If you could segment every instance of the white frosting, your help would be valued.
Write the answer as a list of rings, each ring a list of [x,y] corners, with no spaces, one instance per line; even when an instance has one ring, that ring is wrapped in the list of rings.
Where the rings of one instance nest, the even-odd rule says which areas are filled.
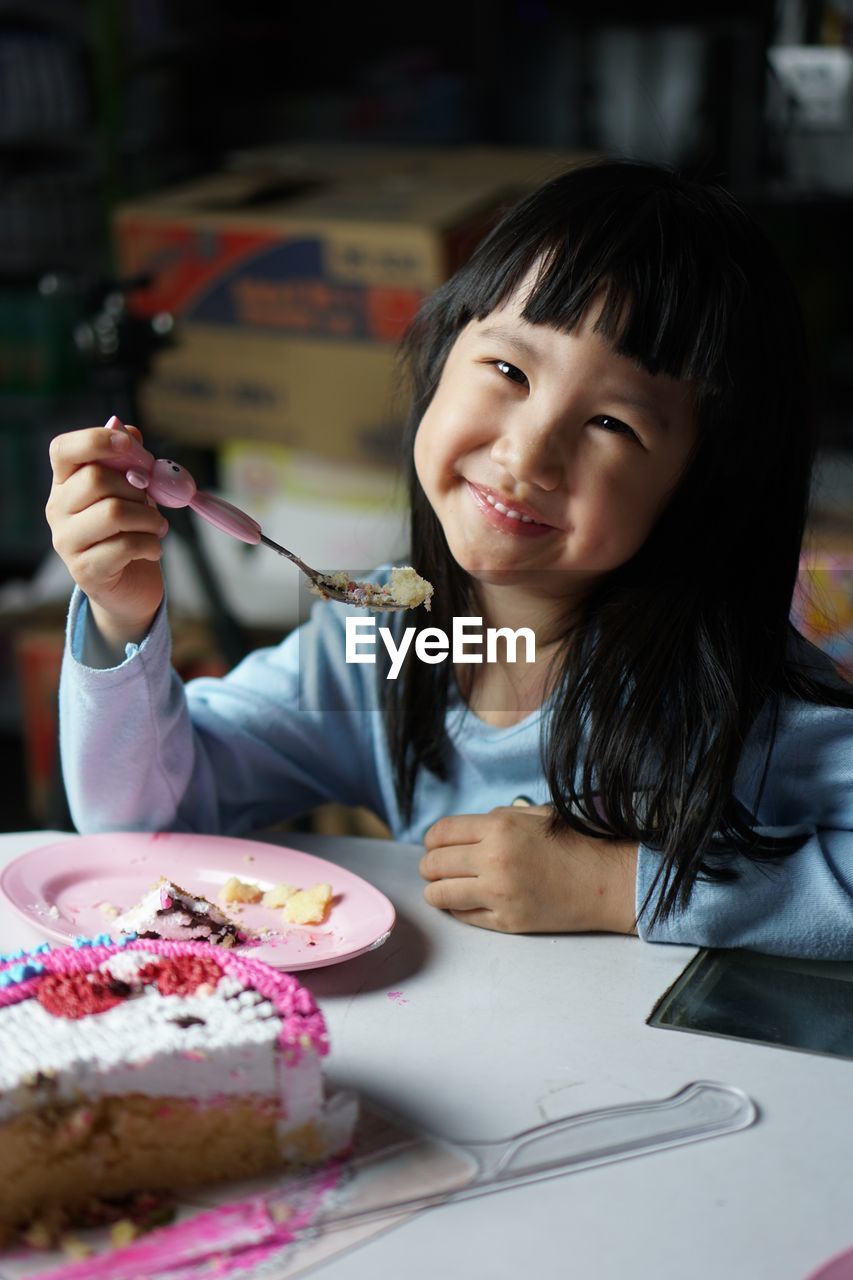
[[[279,1100],[287,1116],[287,1128],[303,1123],[315,1115],[322,1102],[321,1066],[313,1046],[303,1047],[297,1064],[289,1065],[277,1046],[282,1022],[273,1005],[254,989],[244,989],[238,979],[225,974],[216,985],[190,995],[163,995],[151,984],[106,1011],[78,1019],[52,1015],[34,997],[0,1009],[0,1121],[50,1101],[72,1102],[128,1094],[196,1099],[201,1105],[222,1097],[258,1095]],[[139,967],[155,957],[137,951],[116,954],[100,967],[133,986]],[[40,1072],[49,1079],[35,1087],[26,1085]],[[197,1018],[201,1021],[182,1028],[179,1019]]]
[[[194,897],[170,881],[163,879],[148,892],[136,905],[117,917],[109,927],[114,937],[120,938],[122,934],[155,932],[160,937],[173,940],[209,940],[212,932],[211,925],[219,926],[236,925],[223,911],[203,897]],[[168,914],[164,913],[164,903],[169,900],[175,905],[186,907],[187,911],[168,909]],[[191,912],[206,916],[209,921],[194,921]]]
[[[157,962],[158,956],[152,952],[136,951],[122,951],[113,955],[99,966],[100,971],[104,972],[116,979],[136,986],[139,971],[149,964]]]

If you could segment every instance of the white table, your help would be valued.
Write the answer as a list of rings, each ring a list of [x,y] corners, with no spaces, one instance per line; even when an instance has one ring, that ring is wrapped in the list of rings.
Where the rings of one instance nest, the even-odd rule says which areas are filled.
[[[466,926],[424,904],[417,868],[419,848],[377,840],[289,834],[282,842],[329,858],[368,878],[391,898],[399,912],[396,929],[384,947],[350,962],[301,974],[322,1004],[332,1040],[329,1077],[454,1140],[497,1139],[564,1114],[669,1095],[691,1080],[714,1080],[740,1087],[754,1099],[762,1113],[757,1124],[742,1132],[430,1210],[322,1266],[311,1274],[349,1280],[405,1275],[406,1280],[478,1280],[522,1274],[564,1280],[802,1280],[824,1259],[853,1243],[853,1063],[842,1059],[652,1028],[644,1020],[695,952],[689,948],[646,945],[633,938],[598,936],[505,936]],[[0,951],[37,942],[42,938],[0,903]],[[0,835],[0,863],[60,836],[54,832]]]

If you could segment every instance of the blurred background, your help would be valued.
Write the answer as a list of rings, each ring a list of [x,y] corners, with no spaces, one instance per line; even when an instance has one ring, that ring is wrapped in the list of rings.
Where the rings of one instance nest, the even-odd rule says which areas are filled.
[[[798,605],[803,625],[849,672],[853,665],[853,0],[773,0],[767,3],[559,3],[555,0],[441,0],[425,6],[328,6],[211,0],[0,0],[0,763],[5,773],[0,830],[70,825],[56,767],[56,691],[69,579],[52,550],[43,512],[50,479],[46,446],[53,434],[119,416],[142,427],[149,448],[187,464],[199,483],[252,512],[269,535],[320,567],[371,567],[405,547],[398,432],[406,404],[395,375],[394,344],[422,299],[461,262],[507,204],[550,174],[592,155],[617,154],[671,163],[726,184],[750,208],[777,244],[799,289],[812,345],[822,443],[810,532],[809,589]],[[253,645],[278,641],[300,616],[295,570],[272,554],[237,543],[175,512],[165,562],[181,674],[224,671]],[[370,830],[368,819],[331,814],[326,829]]]

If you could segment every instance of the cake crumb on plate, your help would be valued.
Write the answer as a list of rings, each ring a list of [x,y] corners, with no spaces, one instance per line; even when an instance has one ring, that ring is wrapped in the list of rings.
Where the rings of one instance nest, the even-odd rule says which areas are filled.
[[[332,899],[331,885],[327,883],[320,883],[308,889],[299,890],[286,900],[282,913],[286,923],[295,924],[317,924],[323,922]]]
[[[254,904],[260,902],[263,896],[263,892],[257,884],[252,882],[245,882],[232,875],[224,884],[218,896],[222,904],[241,903]]]

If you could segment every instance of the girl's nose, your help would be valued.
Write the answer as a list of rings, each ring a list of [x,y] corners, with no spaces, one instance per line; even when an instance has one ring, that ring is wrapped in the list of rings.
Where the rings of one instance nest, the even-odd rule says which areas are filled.
[[[490,452],[491,460],[518,484],[525,484],[549,492],[558,488],[563,479],[565,463],[553,432],[549,430],[524,430],[514,429],[500,436],[493,444]]]

